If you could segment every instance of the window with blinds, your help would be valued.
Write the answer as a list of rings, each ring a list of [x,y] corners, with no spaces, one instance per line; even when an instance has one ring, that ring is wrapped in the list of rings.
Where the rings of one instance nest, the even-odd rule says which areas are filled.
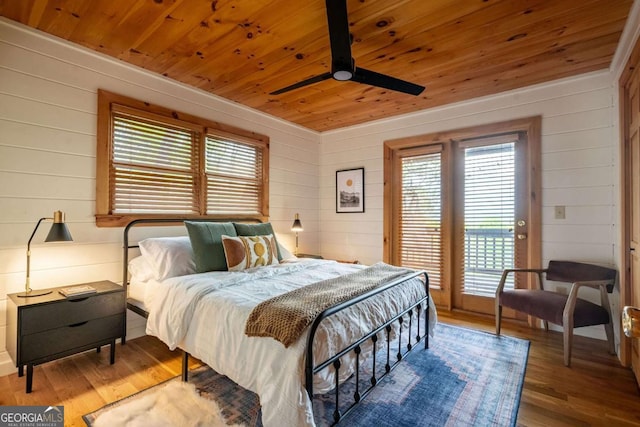
[[[207,196],[207,214],[227,214],[239,211],[258,214],[262,205],[263,189],[263,156],[262,149],[253,145],[236,142],[216,135],[206,135],[205,165]]]
[[[101,226],[122,226],[134,219],[142,217],[229,218],[268,218],[268,162],[269,146],[267,137],[179,112],[99,90],[98,95],[98,133],[96,183],[96,225]]]
[[[197,175],[198,157],[194,147],[197,137],[194,131],[156,123],[139,118],[117,115],[113,116],[113,146],[112,179],[114,186],[112,205],[114,213],[171,213],[180,214],[195,213],[199,212],[195,181]]]
[[[429,277],[429,284],[433,287],[441,287],[443,263],[442,236],[442,227],[441,152],[401,157],[401,182],[399,222],[398,226],[400,265],[407,267],[427,270]]]
[[[513,228],[515,221],[515,142],[464,148],[464,268],[462,293],[493,297],[503,270],[514,267],[514,232]],[[513,288],[513,275],[510,275],[506,287]]]

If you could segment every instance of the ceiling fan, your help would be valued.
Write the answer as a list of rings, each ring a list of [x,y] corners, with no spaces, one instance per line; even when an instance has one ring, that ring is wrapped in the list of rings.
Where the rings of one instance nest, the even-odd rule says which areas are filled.
[[[276,95],[332,78],[339,81],[352,81],[418,96],[426,87],[355,66],[355,61],[351,54],[351,48],[352,36],[349,31],[349,27],[346,0],[326,0],[326,8],[332,60],[331,72],[318,75],[277,90],[269,94]]]

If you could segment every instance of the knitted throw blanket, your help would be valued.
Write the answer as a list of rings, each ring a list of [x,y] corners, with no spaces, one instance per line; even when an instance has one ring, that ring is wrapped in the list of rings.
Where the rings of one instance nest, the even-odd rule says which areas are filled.
[[[269,299],[257,305],[250,314],[245,327],[246,336],[272,337],[287,347],[296,342],[305,330],[323,310],[372,290],[412,271],[405,268],[401,268],[382,263],[378,263],[357,272],[318,282]]]

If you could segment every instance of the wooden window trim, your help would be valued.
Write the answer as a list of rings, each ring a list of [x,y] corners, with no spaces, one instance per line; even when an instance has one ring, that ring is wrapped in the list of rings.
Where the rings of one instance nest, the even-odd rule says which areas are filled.
[[[263,178],[262,183],[263,193],[261,211],[259,217],[264,221],[268,220],[269,212],[269,138],[263,135],[218,122],[209,120],[117,94],[100,89],[98,89],[98,107],[96,169],[96,226],[101,227],[122,227],[134,219],[143,218],[175,218],[176,214],[112,214],[111,209],[111,203],[110,198],[112,185],[109,171],[113,148],[113,143],[111,121],[112,112],[133,112],[142,117],[171,125],[177,125],[195,130],[201,135],[197,142],[197,148],[200,152],[199,159],[200,172],[197,177],[196,185],[199,197],[199,206],[206,206],[202,184],[204,169],[204,141],[207,133],[234,139],[239,142],[252,144],[262,148],[263,152]],[[184,219],[207,218],[216,219],[229,215],[188,214],[176,216]],[[234,218],[256,218],[255,214],[250,215],[239,213],[233,214]]]

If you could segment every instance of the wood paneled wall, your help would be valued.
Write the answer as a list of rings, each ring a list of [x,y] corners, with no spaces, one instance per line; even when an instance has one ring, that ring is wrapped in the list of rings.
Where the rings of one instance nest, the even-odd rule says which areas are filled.
[[[616,215],[618,168],[617,124],[613,111],[612,97],[614,89],[610,72],[591,74],[494,96],[425,111],[390,120],[323,133],[321,148],[320,191],[321,254],[342,259],[356,258],[365,264],[382,260],[383,238],[383,142],[387,140],[492,123],[538,115],[542,116],[542,189],[543,219],[542,252],[544,265],[551,259],[571,259],[616,265]],[[366,213],[361,214],[335,214],[335,169],[365,166]],[[602,328],[580,328],[577,333],[603,338]],[[566,205],[566,220],[553,219],[555,205]],[[616,298],[611,298],[616,304],[614,313],[619,311]]]
[[[122,229],[96,228],[95,223],[95,173],[97,90],[101,88],[209,119],[268,135],[270,139],[270,205],[271,221],[282,242],[293,251],[295,237],[290,230],[296,212],[300,214],[305,230],[300,236],[301,251],[315,253],[318,247],[318,182],[319,134],[125,64],[72,45],[2,18],[0,22],[0,375],[12,372],[13,368],[5,350],[5,294],[23,290],[26,264],[26,243],[39,218],[52,216],[54,210],[65,210],[74,242],[62,244],[42,244],[51,223],[42,223],[32,245],[31,287],[38,288],[105,279],[121,282]],[[139,317],[129,324],[132,335],[144,333],[144,324]]]

